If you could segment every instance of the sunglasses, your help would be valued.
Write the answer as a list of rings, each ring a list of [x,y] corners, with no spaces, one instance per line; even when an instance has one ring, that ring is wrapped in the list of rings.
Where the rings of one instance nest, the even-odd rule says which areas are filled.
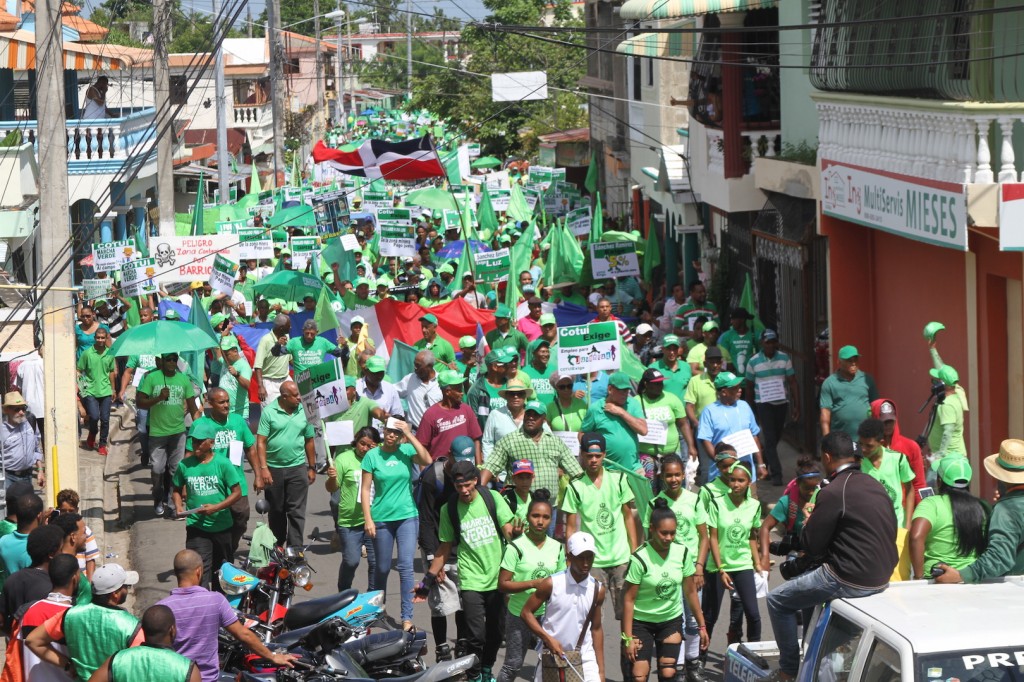
[[[526,393],[521,391],[506,391],[505,394],[508,398],[524,398],[526,395]]]
[[[15,412],[23,412],[27,411],[27,406],[23,405],[18,405],[14,406],[8,406],[8,410],[9,408]]]
[[[568,390],[572,389],[573,384],[560,384],[556,386],[557,391],[558,390]]]

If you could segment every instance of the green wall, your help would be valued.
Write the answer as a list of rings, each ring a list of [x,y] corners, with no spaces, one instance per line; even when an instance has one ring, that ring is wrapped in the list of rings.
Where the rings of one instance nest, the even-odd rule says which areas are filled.
[[[782,139],[784,144],[797,144],[804,142],[813,147],[817,145],[819,123],[816,108],[809,95],[815,89],[811,86],[807,68],[781,68],[780,72],[782,124]],[[780,64],[784,67],[791,65],[806,65],[810,63],[811,47],[811,32],[807,30],[783,30],[779,32],[780,52]],[[808,24],[808,0],[780,0],[778,6],[780,26]]]

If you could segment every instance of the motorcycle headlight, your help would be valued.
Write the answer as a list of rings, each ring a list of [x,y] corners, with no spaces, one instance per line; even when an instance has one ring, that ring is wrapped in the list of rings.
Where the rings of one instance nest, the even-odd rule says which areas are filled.
[[[226,580],[222,574],[218,571],[218,580],[222,590],[225,595],[234,596],[241,595],[249,591],[251,586],[247,583],[239,583]]]
[[[292,578],[296,586],[303,587],[309,583],[311,578],[312,573],[310,568],[306,566],[298,566],[292,572]]]

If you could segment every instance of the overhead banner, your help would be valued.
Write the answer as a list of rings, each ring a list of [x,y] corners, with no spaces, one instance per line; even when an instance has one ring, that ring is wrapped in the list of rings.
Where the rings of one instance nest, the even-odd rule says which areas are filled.
[[[930,244],[964,251],[968,250],[967,229],[967,206],[965,185],[931,180],[845,164],[822,159],[822,212],[826,215]]]
[[[594,279],[602,279],[627,276],[637,276],[641,274],[634,244],[628,240],[624,242],[601,242],[590,244],[592,270]]]
[[[273,241],[270,233],[263,228],[240,228],[237,233],[239,256],[241,260],[258,259],[273,259]]]
[[[491,283],[507,281],[511,267],[510,251],[507,247],[496,251],[473,253],[476,279]]]
[[[226,296],[230,298],[233,292],[238,270],[239,268],[238,264],[217,253],[214,260],[214,264],[209,281],[213,291],[221,292]]]
[[[158,282],[179,282],[208,281],[212,272],[215,254],[220,253],[234,262],[238,261],[238,239],[233,235],[204,235],[202,236],[171,236],[154,238],[151,253],[156,261]]]
[[[157,293],[158,288],[157,281],[157,260],[153,258],[144,258],[126,262],[121,265],[121,294],[127,297],[136,296],[143,296]]]
[[[123,263],[138,255],[134,238],[127,240],[92,244],[93,266],[94,272],[109,272],[119,269]]]
[[[601,370],[618,370],[621,365],[620,341],[615,321],[596,322],[585,325],[558,328],[558,349],[557,366],[559,372],[576,374]]]
[[[310,259],[316,257],[320,250],[320,242],[318,237],[302,237],[292,237],[290,241],[290,246],[293,269],[301,271],[306,269]]]
[[[591,228],[592,220],[591,207],[588,205],[568,212],[566,216],[567,225],[570,231],[574,236],[581,237],[585,237],[589,235]]]

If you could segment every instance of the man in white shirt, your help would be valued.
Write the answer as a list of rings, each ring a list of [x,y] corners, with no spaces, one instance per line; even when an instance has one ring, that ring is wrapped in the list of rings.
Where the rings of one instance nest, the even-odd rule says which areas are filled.
[[[380,408],[390,415],[400,415],[404,414],[399,395],[394,384],[383,380],[386,369],[386,362],[380,357],[375,355],[367,359],[363,375],[357,382],[356,389],[359,394],[376,402]],[[374,419],[372,425],[379,430],[384,427],[379,420]]]
[[[31,413],[36,419],[36,425],[42,437],[45,422],[44,379],[42,356],[43,349],[41,345],[37,350],[37,354],[26,357],[17,367],[17,382]]]
[[[395,384],[396,389],[401,398],[405,400],[408,408],[407,419],[414,431],[418,429],[421,419],[427,408],[441,401],[442,395],[434,367],[436,359],[433,353],[428,350],[423,350],[416,354],[414,362],[414,371]]]

